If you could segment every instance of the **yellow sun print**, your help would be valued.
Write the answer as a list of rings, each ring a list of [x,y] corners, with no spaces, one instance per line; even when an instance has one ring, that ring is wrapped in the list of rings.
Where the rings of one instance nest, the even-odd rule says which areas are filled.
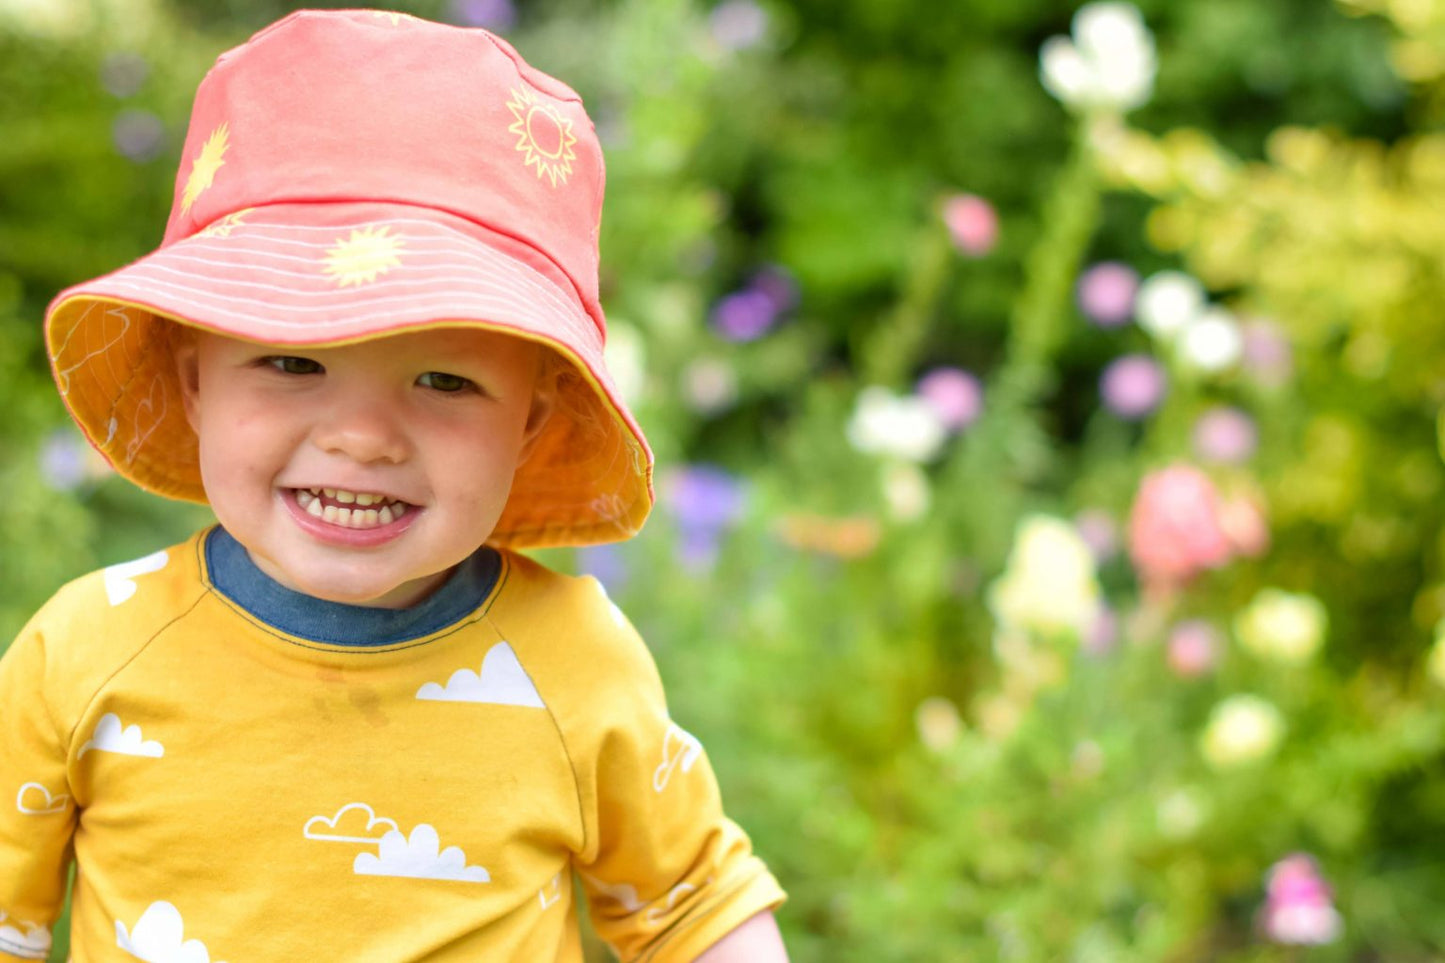
[[[255,208],[246,208],[224,216],[200,231],[200,235],[204,237],[228,237],[235,228],[243,225],[245,216],[249,214]]]
[[[200,153],[194,161],[183,194],[182,213],[187,212],[200,194],[212,185],[215,175],[224,162],[223,157],[229,146],[229,130],[228,123],[223,122],[212,133],[202,147]]]
[[[343,287],[373,282],[380,276],[399,264],[404,241],[401,237],[390,234],[387,227],[368,227],[353,230],[348,238],[340,239],[327,251],[325,271]]]
[[[525,153],[524,166],[534,167],[539,179],[546,175],[554,189],[560,181],[565,184],[572,171],[572,161],[577,158],[572,148],[576,142],[571,119],[564,116],[555,105],[540,102],[531,91],[512,88],[513,99],[506,103],[516,120],[507,130],[517,135],[516,150]]]

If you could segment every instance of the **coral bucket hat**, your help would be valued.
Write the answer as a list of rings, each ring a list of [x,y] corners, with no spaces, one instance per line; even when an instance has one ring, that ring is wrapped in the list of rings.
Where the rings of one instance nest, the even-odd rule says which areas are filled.
[[[204,503],[195,436],[186,421],[163,318],[241,339],[285,345],[338,345],[431,327],[478,326],[543,343],[571,364],[556,411],[515,479],[511,497],[490,542],[515,547],[588,544],[624,539],[639,530],[652,505],[652,454],[603,363],[605,320],[598,298],[598,234],[604,183],[602,151],[579,97],[567,86],[527,65],[509,44],[485,30],[436,24],[398,13],[353,10],[294,12],[220,57],[197,91],[164,240],[158,250],[121,269],[60,292],[47,311],[46,336],[55,379],[69,410],[90,441],[124,477],[160,495]]]

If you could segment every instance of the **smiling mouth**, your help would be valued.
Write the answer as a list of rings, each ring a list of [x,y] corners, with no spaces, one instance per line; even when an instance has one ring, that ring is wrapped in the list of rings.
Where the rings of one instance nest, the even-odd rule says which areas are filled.
[[[292,489],[297,504],[308,514],[331,524],[354,529],[368,529],[382,527],[399,519],[415,506],[386,495],[327,488]]]

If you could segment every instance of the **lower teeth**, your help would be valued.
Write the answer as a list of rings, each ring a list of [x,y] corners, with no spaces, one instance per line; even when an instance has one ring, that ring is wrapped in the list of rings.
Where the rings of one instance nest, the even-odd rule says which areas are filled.
[[[391,523],[404,514],[407,509],[405,503],[395,502],[377,509],[359,508],[338,508],[334,506],[323,506],[321,498],[306,490],[296,490],[295,496],[298,504],[310,515],[342,527],[359,528],[369,528]]]

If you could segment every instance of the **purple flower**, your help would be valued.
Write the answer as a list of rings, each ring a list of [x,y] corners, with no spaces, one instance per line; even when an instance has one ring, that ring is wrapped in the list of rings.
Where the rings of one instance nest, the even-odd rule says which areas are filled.
[[[1296,945],[1319,945],[1333,942],[1339,937],[1342,926],[1341,918],[1333,906],[1331,891],[1321,876],[1315,860],[1306,853],[1294,853],[1280,860],[1268,871],[1266,904],[1263,909],[1261,922],[1266,935],[1275,942]]]
[[[716,466],[700,464],[677,469],[667,478],[664,488],[664,499],[668,509],[683,529],[720,531],[731,527],[742,514],[745,498],[742,486],[731,474]]]
[[[147,111],[137,110],[124,110],[118,114],[113,124],[113,140],[118,152],[134,162],[141,163],[151,160],[159,155],[164,145],[164,125],[159,117]]]
[[[150,67],[148,63],[141,55],[131,52],[115,52],[106,56],[100,67],[100,77],[101,83],[108,93],[117,98],[127,98],[139,92],[148,76]]]
[[[986,254],[994,247],[998,237],[999,225],[996,211],[988,201],[974,194],[953,194],[944,200],[942,208],[942,217],[955,247],[965,255],[976,257]]]
[[[981,387],[977,378],[965,370],[952,367],[940,367],[931,370],[918,381],[915,389],[918,395],[933,408],[943,425],[951,431],[958,431],[972,423],[981,412],[983,400]]]
[[[1210,409],[1200,416],[1193,429],[1192,439],[1195,450],[1203,460],[1223,464],[1238,464],[1247,461],[1255,452],[1258,442],[1258,434],[1254,421],[1244,412],[1236,408],[1220,406]]]
[[[736,342],[746,342],[755,340],[769,331],[775,324],[778,318],[778,311],[772,297],[764,291],[753,288],[746,288],[728,295],[719,300],[712,310],[711,319],[714,329],[725,339]]]
[[[768,14],[752,0],[725,0],[715,7],[709,15],[709,28],[714,40],[723,48],[736,51],[752,48],[764,40],[768,29]]]
[[[617,544],[606,543],[579,547],[576,551],[576,564],[579,572],[597,578],[610,593],[620,590],[626,585],[630,577],[630,571],[622,551]]]
[[[452,0],[449,4],[449,18],[452,22],[471,27],[480,27],[500,32],[512,28],[516,21],[516,12],[511,0]]]
[[[742,487],[735,478],[720,468],[708,465],[694,465],[672,472],[663,485],[664,503],[677,522],[679,532],[678,557],[682,565],[695,572],[705,571],[711,568],[716,559],[722,535],[737,522],[744,508],[745,495]]]
[[[1149,355],[1133,354],[1118,358],[1105,369],[1101,378],[1100,391],[1105,405],[1121,417],[1132,420],[1141,418],[1153,411],[1161,402],[1167,390],[1167,379],[1161,366]]]
[[[57,429],[49,434],[42,443],[39,452],[39,464],[41,476],[49,487],[58,491],[71,491],[90,478],[90,451],[85,441],[70,429]]]
[[[777,265],[768,265],[759,269],[751,278],[748,287],[767,296],[778,315],[791,310],[798,304],[799,293],[796,281],[786,269]]]
[[[1100,327],[1111,328],[1125,324],[1133,314],[1134,298],[1139,286],[1139,276],[1130,266],[1117,262],[1102,262],[1088,269],[1080,276],[1076,289],[1077,302],[1082,313]]]

